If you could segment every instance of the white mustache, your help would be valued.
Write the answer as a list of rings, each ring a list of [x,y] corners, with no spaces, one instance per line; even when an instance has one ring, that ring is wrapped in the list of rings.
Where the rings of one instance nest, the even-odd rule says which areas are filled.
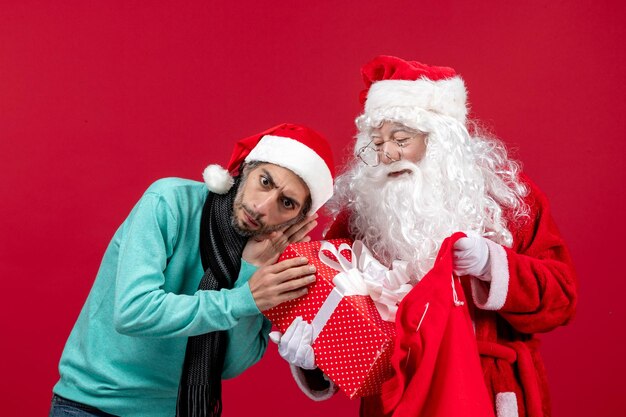
[[[400,160],[391,164],[382,164],[378,166],[374,167],[369,167],[371,168],[364,172],[367,178],[377,182],[383,182],[388,180],[388,175],[393,172],[399,172],[397,171],[407,170],[413,172],[419,169],[418,165],[412,162],[404,160]]]

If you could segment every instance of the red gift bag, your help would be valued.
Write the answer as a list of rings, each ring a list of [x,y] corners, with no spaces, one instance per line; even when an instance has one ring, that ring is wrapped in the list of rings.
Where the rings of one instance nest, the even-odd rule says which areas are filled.
[[[461,284],[452,274],[452,246],[463,234],[457,233],[444,241],[433,268],[405,298],[400,305],[396,320],[397,339],[392,357],[393,375],[385,384],[380,398],[368,398],[363,405],[363,414],[368,416],[382,413],[400,417],[436,416],[441,417],[461,416],[466,417],[475,417],[495,416],[484,381],[475,337],[470,316],[465,301]]]

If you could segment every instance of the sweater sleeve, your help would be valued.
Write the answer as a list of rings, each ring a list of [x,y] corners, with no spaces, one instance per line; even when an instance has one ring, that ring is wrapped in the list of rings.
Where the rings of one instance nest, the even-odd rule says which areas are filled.
[[[260,360],[266,350],[268,342],[268,336],[271,329],[271,322],[261,314],[257,314],[241,318],[236,326],[228,330],[228,344],[222,376],[224,379],[233,378],[237,376]],[[242,259],[242,267],[238,278],[235,284],[235,288],[244,288],[250,293],[248,281],[257,269],[254,265],[248,263]]]
[[[574,315],[577,301],[578,285],[570,254],[553,220],[547,198],[534,184],[527,180],[531,191],[527,201],[530,207],[530,218],[515,230],[513,248],[490,245],[490,253],[495,260],[496,274],[492,273],[492,281],[490,285],[474,280],[472,284],[475,301],[478,307],[488,309],[491,300],[498,300],[494,309],[517,330],[524,333],[547,332],[560,325],[566,324]]]
[[[164,271],[177,243],[179,225],[171,210],[160,194],[147,192],[135,207],[122,227],[115,286],[114,325],[117,331],[126,335],[146,337],[189,337],[213,331],[232,329],[242,318],[260,314],[247,286],[242,286],[231,290],[209,291],[199,290],[193,295],[177,294],[165,290],[166,281]]]

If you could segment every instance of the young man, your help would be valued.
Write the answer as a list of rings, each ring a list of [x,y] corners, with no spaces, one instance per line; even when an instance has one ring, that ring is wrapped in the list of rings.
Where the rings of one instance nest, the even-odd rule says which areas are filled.
[[[314,281],[314,270],[305,259],[295,259],[273,264],[288,243],[307,240],[307,234],[316,224],[314,213],[332,196],[334,170],[330,146],[324,138],[310,128],[289,124],[283,124],[237,142],[228,167],[230,173],[214,164],[204,171],[205,183],[173,178],[162,179],[151,185],[116,233],[105,254],[93,287],[66,344],[59,365],[60,379],[54,388],[51,416],[62,416],[68,409],[79,416],[218,416],[221,412],[221,379],[235,377],[258,361],[265,351],[270,324],[259,311],[305,294],[307,285]]]
[[[454,272],[463,279],[487,391],[497,416],[550,416],[550,403],[544,368],[538,350],[537,332],[546,332],[569,321],[575,312],[578,286],[568,250],[553,221],[547,198],[521,171],[518,163],[510,159],[502,142],[484,135],[467,118],[466,91],[463,81],[452,68],[434,67],[381,55],[361,69],[367,87],[360,96],[365,111],[356,120],[358,130],[354,158],[344,173],[336,180],[335,194],[329,205],[335,218],[325,238],[348,237],[362,240],[380,261],[390,266],[394,259],[407,261],[415,285],[432,268],[443,240],[459,230],[468,235],[454,243]],[[299,332],[286,332],[279,344],[279,352],[294,365],[311,369],[312,359],[306,324],[299,323]],[[377,416],[385,414],[404,415],[402,410],[423,410],[423,405],[410,404],[416,398],[408,394],[390,408],[385,396],[363,398],[361,410],[363,416]],[[311,398],[322,399],[332,395],[333,387],[312,389],[311,374],[294,367],[294,375]],[[426,403],[439,401],[433,390],[426,398]]]

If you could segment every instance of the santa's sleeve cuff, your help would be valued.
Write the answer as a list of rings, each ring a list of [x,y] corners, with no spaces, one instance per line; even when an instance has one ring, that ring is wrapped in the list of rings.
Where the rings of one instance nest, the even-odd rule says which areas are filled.
[[[328,380],[329,384],[328,388],[320,391],[311,389],[308,384],[305,374],[305,370],[290,363],[291,372],[298,386],[305,395],[311,399],[315,401],[322,401],[326,400],[330,398],[337,392],[338,388],[332,381]]]
[[[508,261],[505,249],[500,245],[487,239],[489,254],[490,273],[491,279],[488,283],[477,278],[472,278],[471,282],[472,294],[475,305],[480,309],[493,311],[501,309],[505,304],[507,296],[509,284],[509,274]]]

